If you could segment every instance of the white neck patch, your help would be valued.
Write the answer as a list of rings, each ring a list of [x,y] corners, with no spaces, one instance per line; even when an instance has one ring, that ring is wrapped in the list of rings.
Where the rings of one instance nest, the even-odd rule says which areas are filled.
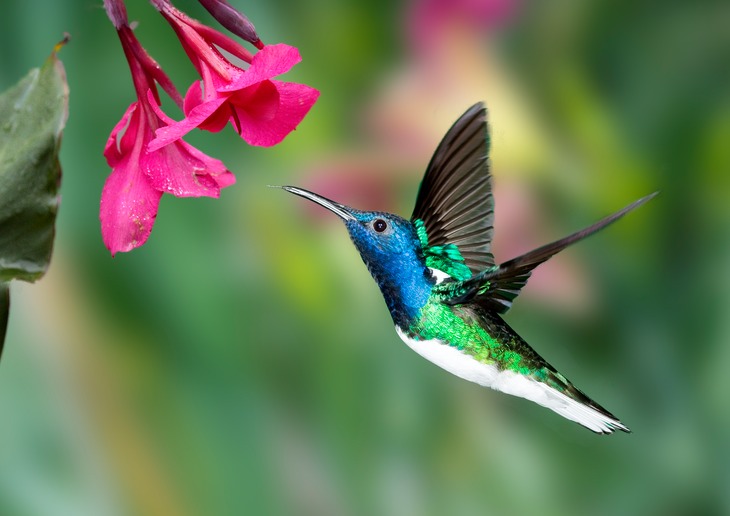
[[[450,275],[440,270],[433,268],[429,267],[428,269],[430,270],[432,274],[436,281],[436,284],[440,284],[447,279],[453,278]]]

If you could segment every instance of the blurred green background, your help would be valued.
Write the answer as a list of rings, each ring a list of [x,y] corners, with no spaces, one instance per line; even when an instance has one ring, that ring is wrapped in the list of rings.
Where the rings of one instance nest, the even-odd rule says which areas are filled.
[[[0,87],[4,90],[44,60],[65,30],[73,39],[61,52],[70,85],[70,113],[61,155],[64,174],[55,252],[48,275],[35,285],[13,283],[11,319],[0,371],[0,515],[196,515],[200,514],[409,515],[529,514],[663,515],[730,514],[730,195],[730,4],[723,2],[424,0],[401,3],[382,0],[231,1],[251,18],[266,43],[284,42],[299,47],[304,61],[284,78],[318,87],[322,96],[304,122],[282,145],[268,149],[247,147],[230,128],[219,134],[192,134],[187,140],[225,162],[239,179],[219,200],[163,198],[155,228],[146,246],[112,259],[100,241],[98,198],[109,170],[101,153],[109,133],[133,98],[132,82],[115,33],[98,0],[5,2],[0,19]],[[507,319],[536,349],[582,389],[620,417],[635,433],[600,437],[540,407],[460,381],[417,356],[399,341],[378,291],[336,217],[266,184],[296,184],[357,207],[410,214],[420,177],[438,140],[460,113],[479,99],[489,104],[496,197],[496,255],[501,261],[574,231],[656,189],[662,195],[616,225],[540,266]],[[184,92],[195,76],[171,30],[145,1],[128,2],[141,41]],[[196,1],[176,2],[193,17],[214,24]]]

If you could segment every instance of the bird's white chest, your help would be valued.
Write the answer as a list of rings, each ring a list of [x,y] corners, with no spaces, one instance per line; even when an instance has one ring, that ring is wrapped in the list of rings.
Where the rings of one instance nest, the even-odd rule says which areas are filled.
[[[617,429],[628,430],[621,422],[577,401],[533,378],[510,370],[500,370],[496,365],[481,362],[456,348],[436,339],[428,340],[414,340],[396,325],[396,331],[401,339],[415,352],[445,370],[463,379],[515,396],[527,399],[552,410],[566,418],[579,423],[598,433],[609,433]]]
[[[426,359],[449,372],[461,378],[486,387],[492,387],[501,373],[495,365],[482,363],[455,347],[436,339],[428,340],[418,340],[410,338],[402,329],[396,326],[396,331],[402,341],[417,353]]]

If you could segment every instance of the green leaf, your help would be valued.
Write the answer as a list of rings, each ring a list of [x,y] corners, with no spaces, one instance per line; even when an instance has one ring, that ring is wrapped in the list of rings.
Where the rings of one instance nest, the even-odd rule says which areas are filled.
[[[2,353],[7,327],[9,312],[9,284],[2,282],[0,284],[0,356]]]
[[[68,113],[68,89],[64,68],[54,52],[40,69],[34,69],[16,85],[0,95],[0,282],[15,279],[35,281],[44,274],[49,264],[53,244],[55,219],[59,203],[58,191],[60,183],[61,171],[58,156],[62,132]]]

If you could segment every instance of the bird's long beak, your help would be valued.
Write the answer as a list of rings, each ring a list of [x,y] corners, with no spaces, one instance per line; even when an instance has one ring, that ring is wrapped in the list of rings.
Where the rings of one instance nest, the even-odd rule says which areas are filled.
[[[281,186],[282,189],[294,194],[308,199],[326,208],[334,213],[344,220],[346,221],[351,220],[356,220],[348,207],[309,191],[297,187],[289,186]]]

